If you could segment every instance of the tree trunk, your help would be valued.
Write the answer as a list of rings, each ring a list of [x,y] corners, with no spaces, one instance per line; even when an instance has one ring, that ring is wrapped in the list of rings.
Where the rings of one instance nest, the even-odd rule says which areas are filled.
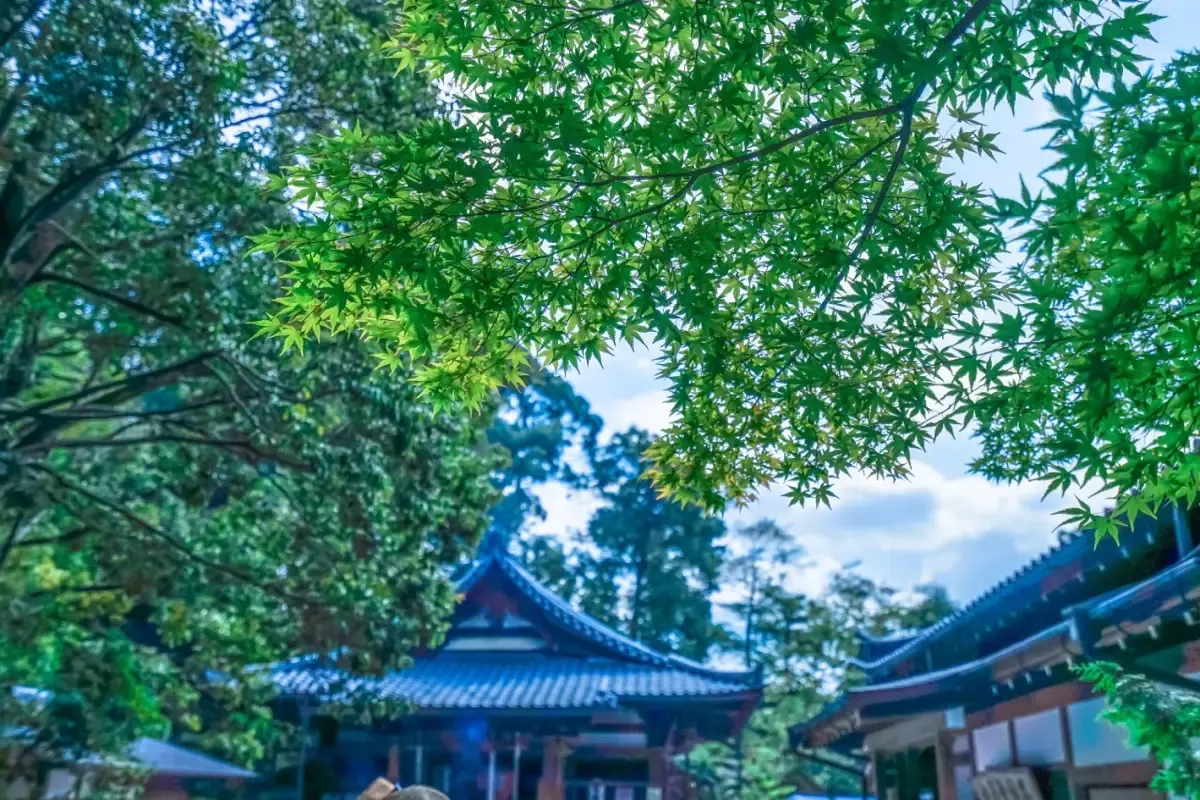
[[[640,619],[642,607],[642,597],[645,575],[648,569],[648,564],[650,544],[650,532],[643,526],[639,546],[638,558],[635,568],[635,580],[631,605],[629,632],[630,637],[639,641]]]
[[[752,668],[752,642],[755,606],[757,590],[758,573],[756,569],[752,574],[747,609],[746,627],[744,647],[744,660],[746,669]]]

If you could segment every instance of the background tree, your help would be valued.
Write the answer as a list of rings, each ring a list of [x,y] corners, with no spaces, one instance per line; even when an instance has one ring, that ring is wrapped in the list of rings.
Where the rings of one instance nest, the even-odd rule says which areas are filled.
[[[367,672],[403,664],[411,646],[436,637],[454,596],[442,570],[470,550],[486,520],[494,462],[485,440],[486,421],[436,413],[420,401],[405,372],[380,374],[368,347],[348,338],[280,356],[276,344],[250,340],[249,321],[267,314],[277,290],[276,265],[244,250],[247,235],[292,218],[281,192],[264,192],[266,174],[292,159],[300,143],[358,120],[367,129],[396,132],[433,110],[433,99],[420,82],[395,72],[377,53],[389,18],[382,5],[358,0],[172,0],[150,4],[120,0],[24,0],[0,8],[0,587],[0,718],[24,720],[37,734],[37,756],[117,750],[138,734],[204,734],[206,745],[242,761],[259,755],[271,727],[266,690],[245,667],[301,653],[351,648],[350,670]],[[51,692],[49,702],[17,702],[9,692],[22,684]],[[214,672],[237,679],[214,684]]]
[[[764,606],[774,601],[773,595],[782,594],[781,588],[784,578],[783,567],[794,569],[801,567],[803,549],[795,545],[791,535],[771,519],[763,519],[736,530],[735,542],[741,546],[741,552],[726,558],[723,567],[723,588],[731,588],[742,596],[738,601],[728,604],[728,609],[745,623],[742,641],[742,655],[747,668],[759,663],[757,653],[756,626]]]
[[[862,633],[881,635],[911,630],[934,622],[956,610],[941,586],[926,586],[912,593],[903,593],[877,583],[848,568],[834,574],[825,592],[815,597],[793,592],[777,581],[765,583],[756,612],[755,658],[765,667],[765,699],[748,724],[741,744],[741,767],[737,752],[725,745],[708,746],[696,759],[714,800],[737,796],[734,785],[740,771],[743,783],[741,797],[749,798],[778,796],[781,789],[857,795],[862,785],[851,769],[837,770],[800,759],[789,749],[788,727],[815,714],[827,703],[862,679],[850,662],[860,651]]]
[[[702,660],[722,635],[714,623],[711,597],[717,589],[724,549],[718,542],[725,534],[724,522],[693,506],[684,506],[662,497],[643,475],[647,465],[643,452],[652,439],[645,432],[631,428],[597,449],[592,468],[594,484],[604,503],[590,519],[581,555],[590,574],[578,601],[584,610],[650,646]]]
[[[570,451],[573,446],[579,447],[582,460],[595,451],[602,420],[590,410],[588,402],[577,394],[564,378],[544,370],[536,370],[523,387],[502,389],[500,407],[489,431],[489,440],[505,449],[510,455],[509,464],[498,474],[496,482],[503,495],[492,511],[492,525],[510,541],[515,540],[529,521],[545,519],[545,510],[533,489],[550,481],[557,481],[575,490],[587,486],[586,465],[583,470],[570,462]]]
[[[746,499],[770,482],[784,482],[797,500],[827,502],[835,479],[851,471],[903,478],[915,449],[990,412],[987,395],[1019,372],[1008,353],[1019,326],[995,316],[1023,294],[997,260],[1007,241],[983,191],[952,179],[946,162],[966,154],[995,155],[994,137],[976,122],[982,110],[1026,94],[1039,82],[1101,81],[1127,74],[1140,61],[1133,48],[1155,18],[1142,4],[1109,0],[882,0],[865,4],[788,0],[757,2],[591,2],[520,7],[418,0],[405,5],[394,56],[455,87],[464,116],[458,123],[430,122],[407,134],[371,139],[351,133],[313,148],[310,159],[289,169],[287,183],[331,212],[316,224],[279,231],[265,245],[297,251],[283,308],[262,329],[291,342],[320,330],[365,330],[390,349],[385,361],[416,360],[421,383],[439,401],[478,404],[498,385],[521,380],[525,348],[548,366],[568,368],[606,353],[618,340],[654,339],[676,416],[652,451],[657,482],[666,492],[713,507]],[[1043,435],[1014,439],[1092,462],[1090,440],[1042,420],[1040,410],[1069,423],[1079,398],[1070,380],[1054,392],[1022,394],[1032,413],[1013,412]],[[1151,427],[1173,441],[1195,425],[1170,405]],[[1149,359],[1120,364],[1125,352],[1102,350],[1096,369],[1152,371]],[[1125,450],[1100,451],[1115,485],[1128,490],[1139,475],[1116,468]],[[1104,278],[1094,296],[1071,294],[1070,281],[1043,286],[1047,304],[1056,296],[1102,301]],[[1088,372],[1065,354],[1054,365]],[[959,381],[983,375],[984,387],[962,388]],[[1180,492],[1200,484],[1181,470]],[[1162,283],[1164,308],[1178,289]],[[974,345],[996,358],[970,357]],[[1065,184],[1062,205],[1078,193]]]

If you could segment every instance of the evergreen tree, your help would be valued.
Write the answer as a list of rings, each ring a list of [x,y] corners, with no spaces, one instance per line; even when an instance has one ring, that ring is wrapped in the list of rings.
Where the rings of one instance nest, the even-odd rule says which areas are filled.
[[[728,605],[729,610],[745,622],[742,640],[742,655],[747,668],[758,662],[757,645],[759,616],[764,607],[772,601],[774,595],[780,594],[786,568],[795,569],[802,566],[803,549],[794,544],[792,537],[773,520],[763,519],[737,530],[735,540],[743,548],[741,552],[727,559],[723,568],[723,586],[737,590],[743,599]]]
[[[592,469],[596,490],[605,502],[589,522],[585,547],[594,549],[596,556],[589,560],[591,572],[579,601],[585,610],[650,646],[702,660],[723,634],[714,622],[711,597],[717,589],[724,551],[719,541],[725,534],[724,523],[693,506],[686,506],[662,497],[644,474],[648,464],[643,454],[653,439],[646,432],[634,429],[615,435],[609,443],[597,449]]]
[[[432,91],[378,55],[391,18],[383,2],[354,0],[18,0],[0,3],[0,592],[0,718],[35,730],[38,755],[118,751],[139,735],[202,736],[202,743],[243,762],[260,755],[271,734],[270,692],[251,665],[348,647],[347,669],[369,673],[401,664],[414,646],[437,638],[454,599],[444,568],[472,549],[486,519],[494,460],[484,438],[487,419],[437,413],[422,401],[407,371],[379,372],[369,346],[355,339],[327,340],[281,357],[276,344],[252,339],[251,321],[269,313],[278,290],[277,263],[248,249],[247,237],[293,218],[286,195],[267,187],[267,174],[293,159],[300,144],[348,125],[393,134],[435,109]],[[51,692],[49,703],[16,702],[10,690],[22,685]]]
[[[850,662],[860,652],[861,634],[882,635],[912,630],[932,623],[956,610],[941,586],[921,586],[911,593],[901,593],[848,569],[833,575],[824,594],[814,597],[790,591],[779,581],[765,582],[755,613],[755,656],[765,668],[766,686],[764,701],[748,723],[742,746],[743,797],[770,796],[781,786],[854,795],[862,788],[852,770],[838,770],[799,759],[791,753],[786,730],[792,725],[817,713],[824,705],[862,679]],[[733,796],[727,783],[739,774],[737,753],[722,745],[707,747],[701,761],[709,771],[726,775],[726,794],[713,793],[713,797]]]
[[[595,449],[602,420],[590,410],[588,402],[577,394],[568,381],[548,371],[535,370],[523,387],[502,390],[500,408],[489,432],[489,439],[506,450],[510,455],[509,463],[497,474],[496,483],[503,495],[492,511],[492,526],[509,541],[515,541],[529,521],[545,519],[545,512],[533,488],[555,480],[577,490],[589,484],[585,460]],[[570,449],[577,446],[585,469],[570,463]],[[544,551],[550,543],[544,542],[537,546]]]

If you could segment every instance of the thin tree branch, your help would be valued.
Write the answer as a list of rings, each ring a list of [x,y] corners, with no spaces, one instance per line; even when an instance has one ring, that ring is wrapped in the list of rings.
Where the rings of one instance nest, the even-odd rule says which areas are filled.
[[[68,173],[66,178],[55,183],[51,189],[30,206],[14,225],[8,238],[10,250],[19,244],[27,231],[35,230],[40,223],[51,220],[61,211],[77,199],[88,187],[134,156],[127,153],[126,149],[146,127],[150,118],[150,108],[143,113],[135,117],[128,127],[110,141],[108,153],[95,164],[74,174]]]
[[[206,363],[204,367],[218,382],[229,399],[236,404],[256,430],[263,432],[262,424],[240,396],[230,381],[218,370],[211,364]]]
[[[787,148],[822,132],[853,122],[893,115],[904,111],[907,100],[879,108],[862,110],[844,114],[814,123],[782,139],[736,156],[693,169],[662,173],[617,175],[600,181],[585,182],[562,178],[562,182],[593,188],[606,186],[622,182],[639,182],[694,178],[721,172],[738,165],[756,160]]]
[[[53,273],[40,272],[28,283],[55,283],[75,288],[125,307],[135,312],[152,318],[171,326],[182,327],[183,322],[181,318],[162,312],[131,298],[94,286],[78,279]]]
[[[900,106],[903,116],[898,145],[887,173],[865,222],[856,244],[845,264],[834,279],[833,284],[818,307],[818,315],[826,310],[841,283],[852,269],[869,241],[907,149],[911,137],[914,112],[924,92],[931,84],[932,79],[918,83]],[[928,61],[936,65],[940,59],[986,11],[993,0],[975,0],[967,12],[938,43]]]
[[[549,26],[520,39],[505,40],[505,44],[528,44],[537,38],[560,28],[573,25],[627,8],[643,4],[644,0],[624,0],[609,6],[596,9],[587,13],[582,13]]]
[[[24,597],[33,599],[64,594],[83,594],[109,592],[121,591],[125,588],[120,584],[99,584],[97,585],[73,586],[60,587],[53,589],[40,590],[31,592]]]
[[[159,444],[187,444],[199,446],[243,450],[255,455],[264,455],[246,439],[217,439],[198,436],[191,437],[174,434],[156,434],[147,436],[105,439],[86,438],[59,440],[23,447],[15,448],[19,452],[30,453],[56,450],[131,447]]]
[[[818,314],[824,313],[840,285],[855,265],[865,248],[872,234],[904,157],[912,132],[913,111],[911,106],[904,111],[904,118],[900,132],[897,147],[881,186],[869,211],[854,248],[832,282],[831,287],[822,300],[817,309]]]
[[[0,418],[15,419],[40,415],[43,411],[74,403],[97,394],[134,391],[134,397],[161,379],[186,370],[199,364],[206,360],[220,356],[220,351],[212,350],[203,352],[178,362],[156,369],[132,375],[122,379],[87,388],[22,409],[11,411],[0,411]]]
[[[30,467],[48,476],[64,489],[75,493],[159,539],[188,559],[201,566],[223,575],[282,600],[307,606],[321,605],[311,598],[293,593],[286,589],[263,582],[240,570],[212,560],[195,552],[182,540],[88,488],[41,464],[35,464]]]
[[[60,544],[78,540],[94,530],[91,526],[81,525],[65,533],[58,536],[42,537],[33,537],[21,539],[15,546],[23,548],[27,547],[48,546]]]
[[[22,524],[25,518],[23,513],[18,513],[13,522],[9,532],[4,541],[0,546],[0,569],[5,565],[16,543],[22,528]]]
[[[64,411],[53,411],[45,412],[40,416],[71,421],[89,421],[125,419],[157,418],[182,415],[207,408],[230,404],[228,399],[220,397],[213,397],[180,406],[176,408],[151,410],[113,409],[106,407],[91,408],[86,406]]]

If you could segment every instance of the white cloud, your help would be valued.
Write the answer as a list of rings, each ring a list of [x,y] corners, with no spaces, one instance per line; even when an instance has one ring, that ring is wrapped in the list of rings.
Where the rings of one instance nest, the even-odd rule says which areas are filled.
[[[671,422],[672,410],[667,391],[660,389],[655,389],[637,394],[610,404],[608,410],[603,416],[610,433],[619,432],[635,426],[656,434],[664,430]]]
[[[588,522],[593,514],[601,505],[599,497],[592,492],[572,490],[560,483],[551,483],[538,487],[534,490],[546,511],[547,516],[545,520],[536,522],[530,526],[530,533],[560,536],[565,539],[575,534],[586,530]]]

